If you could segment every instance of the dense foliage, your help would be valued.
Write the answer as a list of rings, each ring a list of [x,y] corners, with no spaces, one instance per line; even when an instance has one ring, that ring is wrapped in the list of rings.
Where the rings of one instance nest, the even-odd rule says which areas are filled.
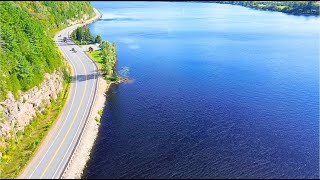
[[[102,40],[102,39],[101,35],[97,35],[95,39],[95,42],[101,44]]]
[[[213,2],[226,4],[230,4],[239,5],[252,8],[265,10],[278,11],[290,14],[301,15],[319,15],[319,5],[320,5],[319,1],[213,1]]]
[[[95,40],[93,36],[91,34],[90,29],[86,26],[82,26],[84,27],[79,27],[74,31],[71,33],[71,37],[76,44],[80,44],[80,45],[93,43]]]
[[[66,21],[75,18],[79,18],[86,14],[93,16],[94,13],[91,4],[87,2],[41,2],[24,1],[26,2],[0,2],[0,88],[0,101],[4,100],[8,91],[12,91],[17,98],[18,96],[18,90],[26,91],[39,84],[43,81],[45,72],[51,73],[63,64],[63,58],[52,38],[56,31],[67,26]]]
[[[102,53],[102,61],[103,65],[101,70],[108,80],[118,80],[119,78],[116,71],[115,72],[116,58],[117,58],[116,51],[116,45],[113,41],[113,43],[111,43],[107,41],[102,41],[101,45],[100,45]]]
[[[102,43],[102,39],[101,35],[98,35],[95,37],[91,34],[90,29],[86,26],[82,26],[80,27],[79,27],[74,31],[71,33],[71,37],[74,42],[79,45],[84,45],[92,43],[97,43],[101,44]]]
[[[36,19],[45,26],[47,31],[53,36],[55,32],[66,27],[67,25],[67,21],[72,21],[80,19],[85,15],[90,16],[88,17],[93,17],[95,14],[91,5],[89,2],[81,1],[76,2],[68,1],[20,1],[15,3],[19,6],[24,10],[27,11],[29,15]]]

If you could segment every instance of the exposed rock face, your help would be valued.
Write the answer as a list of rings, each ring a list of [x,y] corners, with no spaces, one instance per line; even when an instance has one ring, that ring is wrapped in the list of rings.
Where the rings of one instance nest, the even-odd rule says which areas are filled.
[[[66,21],[66,24],[69,26],[74,25],[80,23],[81,23],[89,18],[89,15],[88,14],[84,14],[82,18],[81,19],[73,20],[75,19],[70,20],[70,19]]]
[[[10,137],[10,133],[14,129],[16,132],[24,129],[25,126],[30,124],[30,123],[35,116],[37,112],[43,111],[46,106],[51,103],[50,101],[51,97],[53,100],[57,99],[58,93],[62,90],[63,86],[63,73],[59,71],[55,71],[54,73],[50,74],[46,73],[44,81],[40,85],[33,88],[26,92],[20,93],[20,99],[16,100],[10,91],[6,100],[0,103],[0,137]]]

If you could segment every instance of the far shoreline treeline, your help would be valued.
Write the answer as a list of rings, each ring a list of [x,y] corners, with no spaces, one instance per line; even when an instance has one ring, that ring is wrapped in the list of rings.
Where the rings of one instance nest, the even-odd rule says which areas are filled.
[[[246,7],[257,9],[281,12],[294,15],[314,15],[319,16],[319,8],[320,3],[317,1],[215,1],[213,2],[224,4],[240,5]]]
[[[282,12],[287,14],[296,15],[315,16],[319,16],[320,6],[320,2],[318,1],[169,1],[172,2],[184,2],[205,3],[212,3],[227,4],[238,5],[254,9],[272,11]]]

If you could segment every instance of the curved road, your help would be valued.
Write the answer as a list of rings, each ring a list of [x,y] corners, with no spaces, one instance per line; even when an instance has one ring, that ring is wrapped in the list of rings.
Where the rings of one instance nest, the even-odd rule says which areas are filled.
[[[60,178],[63,173],[76,146],[77,141],[80,137],[90,111],[94,98],[97,82],[98,71],[95,65],[87,55],[82,51],[80,47],[76,45],[69,39],[68,35],[75,29],[84,24],[79,24],[67,28],[59,32],[54,38],[58,46],[65,58],[73,68],[73,78],[68,99],[58,121],[45,139],[40,148],[32,160],[24,170],[19,178],[30,179],[39,179],[46,178],[44,179]],[[85,23],[87,23],[99,17],[100,15],[95,8],[96,16]],[[63,37],[68,37],[67,43],[63,41]],[[71,51],[72,47],[77,51],[75,52]]]

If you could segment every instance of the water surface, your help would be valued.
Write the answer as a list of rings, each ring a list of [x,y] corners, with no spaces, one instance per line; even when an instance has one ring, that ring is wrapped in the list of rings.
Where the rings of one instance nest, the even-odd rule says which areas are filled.
[[[94,35],[101,34],[104,39],[117,43],[118,69],[128,65],[133,83],[113,86],[108,95],[108,99],[103,114],[99,135],[84,173],[84,178],[304,178],[319,178],[319,46],[320,18],[288,15],[278,12],[260,11],[238,6],[209,3],[173,2],[92,2],[93,6],[103,13],[102,19],[88,26]]]

